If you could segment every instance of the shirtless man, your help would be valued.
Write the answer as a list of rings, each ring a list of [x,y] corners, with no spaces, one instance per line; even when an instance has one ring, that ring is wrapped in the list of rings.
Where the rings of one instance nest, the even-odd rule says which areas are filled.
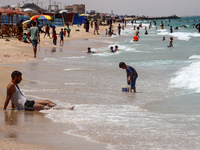
[[[22,73],[18,71],[15,71],[11,74],[12,80],[8,85],[7,88],[7,94],[6,99],[4,105],[4,109],[5,111],[8,105],[10,100],[11,100],[11,107],[13,108],[17,107],[18,110],[41,110],[45,109],[45,105],[46,106],[49,108],[55,107],[57,105],[49,100],[46,100],[30,101],[26,99],[20,90],[18,86],[18,85],[22,80]],[[69,108],[71,109],[75,108],[73,106]]]
[[[46,33],[49,37],[50,40],[50,32],[49,31],[50,29],[47,23],[45,30],[45,33],[44,37],[45,39]]]
[[[136,29],[135,33],[133,37],[133,41],[139,41],[139,27],[137,27],[137,31]]]

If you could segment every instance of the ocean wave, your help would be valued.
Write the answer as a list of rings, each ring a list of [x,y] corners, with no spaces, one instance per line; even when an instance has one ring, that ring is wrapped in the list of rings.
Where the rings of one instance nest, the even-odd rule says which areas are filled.
[[[81,70],[81,68],[68,68],[64,69],[64,71],[74,71]]]
[[[86,85],[86,83],[65,83],[65,85]]]
[[[200,82],[199,78],[200,74],[200,70],[199,65],[200,67],[200,61],[196,62],[194,62],[188,66],[187,67],[183,67],[182,69],[177,72],[176,71],[175,77],[172,78],[170,82],[171,87],[174,88],[182,88],[190,90],[194,90],[194,92],[199,93],[200,93]]]
[[[65,61],[69,59],[83,59],[87,57],[85,56],[69,56],[71,57],[67,57],[53,58],[45,58],[42,60],[49,62],[60,62]]]
[[[172,33],[165,31],[158,33],[158,35],[169,35],[175,37],[179,40],[188,41],[193,37],[200,37],[200,34],[196,32],[192,33],[193,32],[176,32]]]
[[[122,53],[118,51],[114,53],[109,52],[97,53],[94,54],[94,55],[106,57],[111,56]]]
[[[194,55],[188,58],[191,59],[198,59],[196,60],[200,59],[200,55]]]
[[[85,56],[73,56],[69,57],[61,57],[58,59],[82,59],[87,57]]]

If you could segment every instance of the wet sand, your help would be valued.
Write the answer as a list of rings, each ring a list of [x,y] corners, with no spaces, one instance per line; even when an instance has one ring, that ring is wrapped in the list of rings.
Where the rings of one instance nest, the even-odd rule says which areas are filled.
[[[69,130],[74,129],[74,124],[69,124],[55,123],[44,117],[44,114],[37,111],[26,111],[8,110],[0,111],[0,138],[1,138],[0,142],[1,148],[6,150],[11,149],[31,149],[36,150],[34,149],[43,150],[72,150],[72,149],[76,150],[95,149],[100,150],[105,149],[105,145],[94,143],[90,143],[85,140],[84,139],[68,135],[62,132]]]
[[[73,137],[62,132],[76,128],[73,124],[69,124],[55,123],[48,119],[43,116],[46,115],[36,111],[23,111],[11,110],[9,105],[7,110],[3,110],[3,107],[6,96],[6,89],[7,85],[11,80],[11,72],[19,69],[11,67],[13,64],[17,64],[24,63],[28,61],[35,61],[39,60],[39,57],[33,58],[32,44],[27,44],[19,41],[15,38],[7,38],[11,41],[5,41],[6,38],[0,40],[0,68],[1,70],[0,79],[0,136],[1,140],[0,141],[1,149],[38,149],[44,150],[48,149],[53,150],[58,149],[83,150],[87,150],[91,149],[100,150],[106,149],[106,145],[95,143],[88,142],[84,139],[77,137]],[[98,38],[99,36],[93,34],[94,27],[88,34],[82,27],[73,26],[71,29],[71,37],[64,37],[65,42],[68,40],[75,40],[87,38]],[[38,48],[49,47],[60,47],[59,34],[58,36],[57,44],[56,46],[52,44],[52,39],[46,36],[44,39],[44,34],[40,34],[41,40]],[[100,35],[105,35],[105,30],[109,26],[101,26],[99,31]],[[56,29],[58,35],[60,31],[61,27]],[[27,80],[25,78],[23,75],[23,80]],[[75,30],[79,29],[79,31]],[[23,85],[23,83],[19,85]]]

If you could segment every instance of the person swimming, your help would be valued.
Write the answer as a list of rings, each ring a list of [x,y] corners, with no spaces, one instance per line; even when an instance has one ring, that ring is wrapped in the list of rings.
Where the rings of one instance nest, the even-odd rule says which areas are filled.
[[[118,46],[116,44],[114,52],[115,50],[115,53],[118,49]]]
[[[163,37],[162,41],[165,41],[165,37]]]
[[[115,52],[113,48],[113,46],[110,47],[111,52]]]
[[[87,53],[95,53],[93,50],[92,52],[90,47],[89,46],[88,49]]]

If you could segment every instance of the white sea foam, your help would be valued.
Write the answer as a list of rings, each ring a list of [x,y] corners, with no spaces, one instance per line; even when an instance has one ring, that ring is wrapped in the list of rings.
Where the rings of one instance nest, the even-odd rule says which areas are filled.
[[[49,109],[51,110],[43,110],[39,112],[46,113],[45,117],[52,119],[55,122],[61,122],[66,123],[75,124],[77,128],[72,130],[65,131],[64,133],[75,136],[83,138],[91,142],[103,143],[103,141],[107,141],[108,147],[106,148],[123,150],[124,148],[128,149],[132,149],[134,147],[138,148],[141,144],[144,148],[145,147],[145,143],[151,139],[151,144],[156,145],[157,142],[162,145],[169,144],[164,140],[158,140],[159,137],[165,137],[166,139],[170,139],[170,142],[175,142],[177,138],[182,138],[183,142],[188,140],[188,134],[192,135],[196,138],[195,142],[199,140],[198,133],[193,132],[189,129],[185,129],[185,124],[189,122],[190,125],[198,127],[198,121],[199,119],[197,115],[191,115],[191,116],[180,114],[162,114],[149,112],[133,105],[107,105],[97,104],[99,105],[91,104],[83,104],[81,105],[76,105],[73,111],[67,109],[57,110]],[[184,124],[177,129],[177,125],[173,122],[180,121]],[[180,134],[183,129],[187,130],[186,132],[187,134]],[[128,145],[126,145],[127,139],[128,141]],[[150,146],[148,144],[145,149]]]
[[[172,78],[170,82],[172,87],[175,88],[182,88],[192,90],[197,93],[200,93],[200,79],[199,81],[200,73],[200,61],[196,62],[191,63],[189,66],[184,67],[176,73],[174,78]]]
[[[195,59],[199,60],[200,59],[200,55],[194,55],[188,58],[190,59],[193,60],[191,59]]]
[[[104,40],[102,42],[104,43],[108,43],[111,44],[115,42],[111,41],[106,40],[108,41]]]
[[[86,85],[86,83],[65,83],[65,85]]]
[[[169,35],[175,37],[179,40],[188,41],[193,37],[200,37],[200,34],[196,32],[192,33],[193,32],[175,32],[171,33],[166,31],[161,31],[163,32],[158,33],[158,35]]]
[[[42,60],[49,62],[60,62],[65,61],[71,59],[83,59],[87,57],[85,56],[70,56],[72,57],[67,57],[53,58],[45,58]]]
[[[62,57],[59,59],[82,59],[87,57],[85,56],[73,56],[69,57]]]
[[[74,71],[81,70],[81,68],[68,68],[64,69],[64,71]]]
[[[42,60],[49,62],[53,62],[59,60],[55,58],[45,58]]]
[[[112,56],[118,54],[122,52],[114,52],[116,53],[108,52],[104,52],[102,53],[95,53],[94,55],[106,57]]]

